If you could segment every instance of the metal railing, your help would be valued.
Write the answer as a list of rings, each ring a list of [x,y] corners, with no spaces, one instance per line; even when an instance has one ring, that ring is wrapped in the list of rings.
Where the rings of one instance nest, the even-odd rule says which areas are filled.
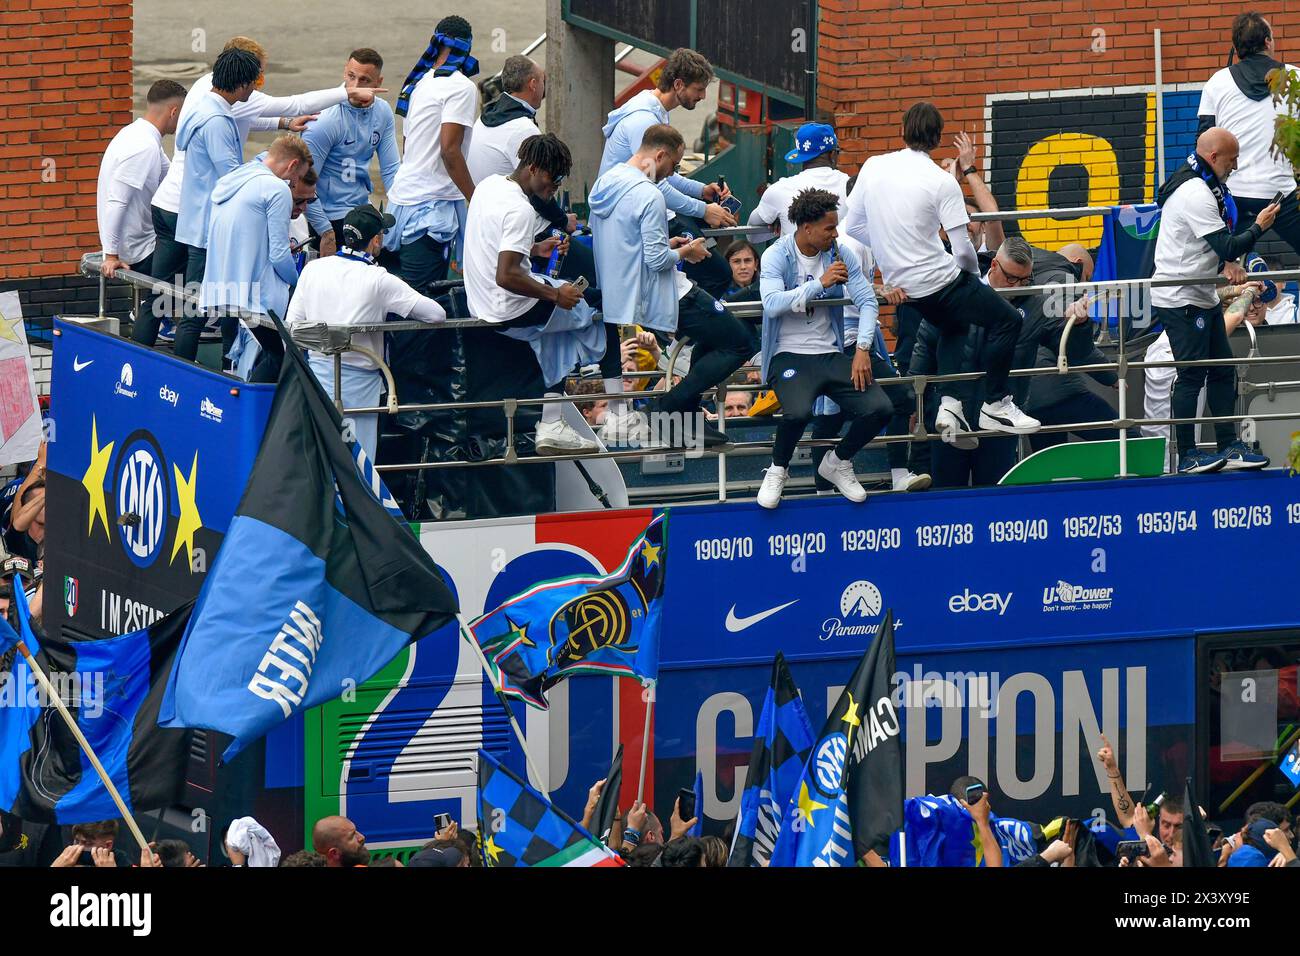
[[[633,400],[661,395],[661,390],[505,399],[476,402],[399,404],[389,368],[379,362],[389,385],[389,400],[384,406],[344,408],[341,399],[340,369],[342,352],[352,349],[351,336],[356,333],[491,328],[494,324],[478,319],[450,319],[439,324],[400,321],[361,326],[333,326],[323,323],[295,327],[291,333],[300,346],[333,355],[335,366],[335,402],[345,414],[458,411],[500,409],[507,423],[504,454],[489,459],[377,464],[378,471],[438,470],[600,459],[631,461],[682,451],[660,447],[555,455],[519,455],[515,448],[516,420],[519,410],[567,401],[579,405],[605,399]],[[1108,372],[1117,374],[1117,410],[1114,419],[1042,427],[1041,433],[1081,432],[1103,429],[1119,431],[1119,477],[1131,477],[1128,466],[1128,430],[1138,426],[1169,426],[1245,421],[1296,420],[1297,413],[1146,419],[1130,415],[1127,376],[1130,369],[1169,368],[1227,365],[1243,368],[1300,362],[1300,355],[1260,356],[1254,329],[1246,322],[1252,344],[1249,356],[1215,360],[1131,361],[1126,353],[1126,322],[1119,321],[1116,361],[1091,365],[1069,366],[1065,347],[1074,324],[1067,322],[1061,332],[1057,366],[1012,369],[1011,377]],[[1001,295],[1015,297],[1038,294],[1097,293],[1102,299],[1138,288],[1227,284],[1222,275],[1186,280],[1127,279],[994,289]],[[913,386],[915,394],[915,427],[904,435],[879,435],[872,444],[942,440],[942,436],[926,432],[926,391],[929,385],[978,381],[986,373],[978,371],[943,375],[905,375],[876,381],[885,388]],[[135,311],[139,311],[142,295],[166,296],[197,307],[198,296],[169,282],[123,269],[112,277],[131,286]],[[703,452],[718,458],[718,501],[727,498],[726,458],[770,454],[771,442],[733,442],[718,451]],[[972,218],[1072,218],[1110,213],[1109,207],[1077,207],[1068,209],[1017,211],[982,215]],[[103,256],[95,252],[82,257],[81,272],[100,278],[100,314],[105,309],[105,280],[98,268]],[[1300,382],[1244,383],[1238,394],[1297,390]],[[723,303],[737,317],[761,316],[762,301]],[[1300,270],[1277,270],[1249,275],[1251,281],[1267,279],[1277,282],[1300,278]],[[719,411],[726,391],[759,391],[764,385],[722,383],[716,387]],[[680,341],[672,348],[668,372],[626,372],[624,378],[670,377]],[[832,447],[839,439],[802,438],[798,447]],[[970,431],[970,438],[1003,437],[1002,431]],[[819,304],[826,306],[852,306],[850,299],[828,299]],[[250,325],[271,325],[263,316],[241,316]],[[720,412],[716,425],[725,432],[727,418]],[[708,230],[708,234],[725,234],[728,230]],[[737,372],[753,371],[748,365]]]

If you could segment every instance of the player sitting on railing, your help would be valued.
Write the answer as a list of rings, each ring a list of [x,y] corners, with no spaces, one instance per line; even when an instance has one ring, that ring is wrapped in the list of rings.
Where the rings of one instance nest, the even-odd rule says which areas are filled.
[[[850,501],[863,502],[867,495],[854,473],[852,457],[886,427],[895,409],[875,377],[894,374],[878,323],[876,296],[855,252],[837,247],[838,197],[824,190],[807,190],[796,196],[787,213],[796,231],[774,243],[762,256],[760,284],[763,298],[762,373],[781,401],[782,419],[776,430],[772,465],[766,471],[757,502],[769,510],[779,505],[795,446],[813,414],[816,399],[824,394],[837,404],[851,422],[844,438],[822,461],[816,470]],[[851,297],[859,311],[858,337],[852,357],[846,354],[843,307],[817,306],[817,299]]]

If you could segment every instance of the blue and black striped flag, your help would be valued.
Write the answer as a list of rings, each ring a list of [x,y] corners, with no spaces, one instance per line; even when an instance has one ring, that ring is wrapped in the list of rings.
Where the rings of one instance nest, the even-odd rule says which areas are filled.
[[[748,770],[728,866],[767,866],[779,831],[784,810],[789,804],[808,758],[814,739],[813,730],[800,694],[782,653],[778,652],[772,666],[771,681],[763,703]]]
[[[856,866],[869,851],[887,851],[891,836],[903,823],[903,774],[900,720],[892,701],[892,680],[895,668],[893,612],[889,613],[832,710],[810,755],[783,818],[770,866]]]
[[[21,588],[15,589],[15,605],[23,642],[62,699],[131,812],[156,809],[181,800],[190,741],[189,731],[162,729],[156,723],[167,677],[190,611],[188,604],[143,630],[116,637],[86,641],[47,637],[38,641],[31,628],[25,597]],[[86,759],[77,740],[36,679],[24,658],[19,657],[0,679],[0,807],[27,821],[72,824],[118,818],[119,812],[106,787]],[[0,619],[0,650],[20,638],[7,623]]]
[[[246,489],[195,606],[174,667],[160,717],[163,727],[207,727],[236,737],[225,753],[226,760],[296,712],[333,699],[370,678],[409,644],[445,626],[457,612],[457,601],[415,536],[386,510],[374,482],[365,483],[341,434],[341,418],[281,325],[287,348],[270,416]]]

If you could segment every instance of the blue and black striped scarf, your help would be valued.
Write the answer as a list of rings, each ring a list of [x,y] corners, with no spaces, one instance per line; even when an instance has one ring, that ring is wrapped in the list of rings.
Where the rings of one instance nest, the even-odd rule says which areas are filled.
[[[395,108],[396,115],[405,117],[408,112],[411,96],[418,82],[433,69],[435,76],[447,76],[459,71],[470,77],[477,75],[479,68],[478,62],[470,53],[472,38],[453,37],[438,33],[432,38],[425,52],[404,81]],[[435,70],[434,66],[441,51],[444,46],[451,49],[447,60]]]

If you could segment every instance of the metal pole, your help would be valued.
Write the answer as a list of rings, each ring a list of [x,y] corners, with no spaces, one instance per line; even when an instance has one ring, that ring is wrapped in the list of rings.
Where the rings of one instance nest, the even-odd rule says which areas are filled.
[[[1116,360],[1117,368],[1118,416],[1121,424],[1119,431],[1119,477],[1128,477],[1128,439],[1127,380],[1127,358],[1125,350],[1125,324],[1123,310],[1117,310],[1118,344]]]
[[[717,457],[718,479],[718,499],[721,503],[727,500],[727,462],[725,452],[720,452]],[[726,382],[717,387],[717,398],[715,402],[715,409],[718,415],[718,429],[725,435],[726,431],[725,418]]]
[[[1155,118],[1156,184],[1156,190],[1165,180],[1164,125],[1162,62],[1162,31],[1157,27],[1154,31],[1154,58],[1155,80],[1154,86]]]
[[[817,46],[817,11],[816,0],[806,0],[806,55],[804,103],[805,120],[809,122],[816,120],[817,110],[816,58]]]
[[[98,318],[102,320],[105,315],[106,289],[106,279],[101,271],[98,280]]]
[[[654,685],[647,686],[646,714],[643,732],[643,740],[638,787],[636,800],[637,804],[643,802],[644,786],[646,775],[648,752],[651,732],[652,715],[655,695],[654,690]]]

